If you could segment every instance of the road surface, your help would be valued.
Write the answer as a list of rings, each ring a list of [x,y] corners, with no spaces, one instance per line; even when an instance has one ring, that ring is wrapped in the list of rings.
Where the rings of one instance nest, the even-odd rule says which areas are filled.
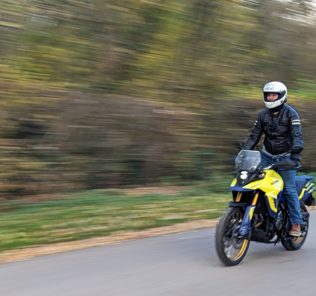
[[[316,275],[316,212],[311,212],[311,226],[309,235],[302,249],[298,251],[285,251],[280,244],[276,246],[256,243],[251,243],[247,256],[240,265],[233,267],[223,267],[217,258],[214,247],[214,229],[212,228],[125,242],[117,245],[98,247],[44,256],[20,262],[0,264],[0,296],[7,296],[156,296],[160,295],[169,296],[233,295],[254,296],[268,295],[272,296],[289,295],[312,296],[316,295],[315,281]]]

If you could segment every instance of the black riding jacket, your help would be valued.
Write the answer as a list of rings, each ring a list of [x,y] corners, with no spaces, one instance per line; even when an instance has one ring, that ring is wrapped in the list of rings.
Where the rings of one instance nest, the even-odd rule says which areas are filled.
[[[299,153],[304,149],[304,143],[302,135],[300,118],[296,110],[292,107],[286,104],[284,104],[278,113],[273,113],[270,109],[266,108],[259,113],[251,132],[251,133],[247,140],[243,143],[242,148],[250,150],[254,148],[260,140],[262,133],[265,134],[264,143],[263,142],[265,148],[270,154],[275,155],[286,153],[291,153],[292,157],[299,160],[300,156]]]

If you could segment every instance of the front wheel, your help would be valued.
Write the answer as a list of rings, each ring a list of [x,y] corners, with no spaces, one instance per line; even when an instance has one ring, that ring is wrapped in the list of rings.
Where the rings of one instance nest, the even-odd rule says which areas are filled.
[[[301,248],[305,241],[307,237],[309,225],[309,215],[308,211],[306,207],[302,202],[301,204],[301,214],[303,219],[303,223],[302,236],[298,237],[293,237],[288,235],[285,237],[281,238],[281,242],[283,246],[286,250],[297,250]]]
[[[228,208],[226,212],[219,222],[216,229],[216,234],[215,238],[216,250],[219,257],[223,264],[227,266],[233,266],[238,264],[242,261],[246,254],[248,250],[249,244],[249,240],[239,237],[239,230],[244,214],[240,208]]]

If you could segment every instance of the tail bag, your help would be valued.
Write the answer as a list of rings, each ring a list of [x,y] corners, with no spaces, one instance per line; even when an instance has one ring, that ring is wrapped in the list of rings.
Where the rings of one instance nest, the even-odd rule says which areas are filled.
[[[312,193],[314,190],[314,177],[310,176],[297,176],[296,179],[296,184],[297,190],[299,197],[300,200],[304,202],[307,206],[315,205],[315,200],[312,195]]]

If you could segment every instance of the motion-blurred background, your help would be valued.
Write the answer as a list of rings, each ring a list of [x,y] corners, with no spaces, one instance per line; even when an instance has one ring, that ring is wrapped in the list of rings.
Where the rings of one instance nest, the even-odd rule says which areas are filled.
[[[148,1],[142,0],[1,0],[0,11],[0,193],[2,198],[23,197],[32,194],[54,193],[74,190],[117,187],[125,185],[157,184],[161,182],[179,183],[194,180],[201,180],[232,171],[232,156],[237,153],[236,144],[246,137],[258,111],[263,107],[261,88],[267,80],[280,80],[289,87],[289,102],[300,111],[306,147],[303,154],[304,171],[316,171],[315,95],[316,91],[316,28],[315,1],[287,1],[267,0],[263,1],[163,0]]]

